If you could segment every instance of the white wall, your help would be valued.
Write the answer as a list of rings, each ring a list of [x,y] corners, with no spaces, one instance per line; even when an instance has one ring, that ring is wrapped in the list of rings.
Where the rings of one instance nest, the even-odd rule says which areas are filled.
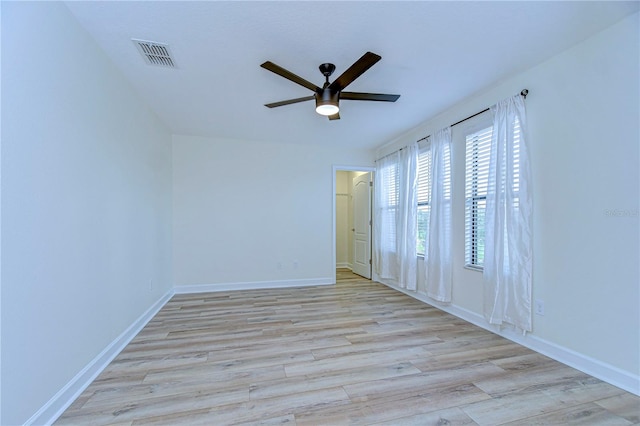
[[[0,424],[23,424],[164,294],[171,288],[171,139],[168,131],[133,93],[129,85],[61,3],[3,2],[2,7],[2,308],[2,417]]]
[[[333,238],[333,165],[372,166],[372,155],[368,151],[318,146],[295,145],[214,138],[173,136],[173,278],[177,292],[186,286],[199,286],[203,289],[224,286],[236,288],[245,283],[265,283],[269,285],[294,281],[301,283],[324,283],[332,281],[335,273]]]
[[[545,301],[545,316],[534,316],[533,333],[528,339],[555,345],[568,354],[576,353],[581,360],[602,367],[606,374],[614,374],[638,393],[638,373],[640,369],[640,278],[638,266],[640,225],[639,210],[640,177],[639,172],[640,118],[639,95],[639,15],[635,14],[559,55],[468,99],[459,105],[412,130],[401,138],[381,148],[378,155],[382,155],[497,102],[526,88],[531,91],[526,101],[529,126],[534,195],[534,270],[533,297]],[[481,274],[464,268],[463,194],[464,190],[464,126],[453,127],[454,146],[452,154],[455,193],[458,198],[454,200],[454,275],[453,308],[479,318],[482,304]]]

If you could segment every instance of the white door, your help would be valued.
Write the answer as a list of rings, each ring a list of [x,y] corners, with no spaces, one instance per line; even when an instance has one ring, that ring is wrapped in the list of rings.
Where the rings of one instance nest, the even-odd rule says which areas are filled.
[[[352,230],[353,232],[354,243],[353,272],[366,278],[371,279],[371,173],[366,173],[353,179],[353,218],[354,226]]]

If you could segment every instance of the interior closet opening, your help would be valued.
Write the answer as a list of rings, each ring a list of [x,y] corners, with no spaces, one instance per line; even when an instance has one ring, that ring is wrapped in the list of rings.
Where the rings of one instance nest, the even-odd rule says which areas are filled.
[[[336,277],[346,278],[352,273],[368,279],[372,277],[372,229],[373,169],[351,169],[347,170],[337,169],[334,177],[335,213],[334,227],[335,235],[335,257]]]

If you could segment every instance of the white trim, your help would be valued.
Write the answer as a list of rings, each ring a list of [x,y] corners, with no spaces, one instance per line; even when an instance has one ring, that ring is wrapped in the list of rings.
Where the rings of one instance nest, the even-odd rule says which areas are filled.
[[[333,282],[336,283],[336,275],[335,270],[337,266],[336,241],[336,174],[338,171],[375,172],[377,168],[369,166],[347,166],[333,165],[332,168],[332,223],[332,265],[330,266],[333,271]],[[372,258],[373,260],[373,253]]]
[[[2,330],[2,314],[1,310],[2,302],[2,262],[0,261],[0,330]],[[0,174],[0,241],[4,241],[2,239],[2,195],[1,172]],[[2,418],[2,386],[0,382],[0,422]],[[2,370],[2,339],[0,339],[0,373]],[[0,128],[2,128],[1,121],[2,123],[1,102],[0,104]],[[0,137],[0,165],[1,163],[2,141]],[[2,8],[0,5],[0,22],[2,22],[1,18],[2,14]],[[2,244],[0,244],[0,260],[2,258],[1,248]],[[1,31],[0,32],[0,46],[2,45],[1,40],[2,40]],[[0,57],[0,69],[2,69],[1,64],[2,61]],[[0,91],[1,93],[1,86]]]
[[[109,364],[131,341],[175,294],[191,294],[195,293],[255,289],[286,288],[335,284],[335,279],[328,278],[230,283],[176,286],[155,303],[118,337],[90,362],[27,421],[24,425],[43,424],[52,424],[80,395]],[[579,370],[636,395],[640,396],[640,377],[605,363],[532,335],[524,336],[507,329],[501,330],[489,324],[478,314],[460,307],[452,305],[445,306],[430,299],[425,295],[409,291],[387,283],[382,283],[385,285],[482,328]]]
[[[89,363],[30,418],[26,421],[24,425],[44,424],[49,425],[56,421],[63,413],[110,363],[173,296],[174,292],[170,290],[146,311]]]
[[[225,283],[185,285],[180,285],[174,286],[174,290],[175,294],[186,294],[241,290],[268,289],[302,287],[324,285],[331,285],[335,284],[335,279],[330,277],[324,278],[303,279],[293,280],[265,281]]]
[[[0,261],[0,330],[2,330],[2,320],[1,322],[2,314],[1,310],[2,302],[2,262]],[[2,195],[1,172],[0,174],[0,241],[4,241],[2,239]],[[0,382],[0,422],[2,418],[2,387]],[[2,370],[2,339],[0,339],[0,373]],[[1,163],[2,141],[0,137],[0,165]],[[0,129],[1,127],[2,116],[1,109],[1,102],[0,104]],[[1,12],[2,8],[0,5],[0,22],[2,22],[1,19],[2,14]],[[2,258],[1,248],[2,244],[0,244],[0,259]],[[2,45],[1,42],[2,37],[0,32],[0,46]],[[1,66],[1,57],[0,60],[0,69],[2,69]],[[1,86],[0,91],[1,93]]]
[[[335,284],[335,279],[329,278],[269,281],[230,283],[176,286],[157,301],[79,372],[30,418],[23,425],[53,424],[110,363],[131,341],[175,294],[186,294],[235,290],[282,288],[300,287]]]
[[[352,264],[348,262],[342,262],[340,263],[336,263],[336,268],[346,268],[352,270]]]
[[[483,316],[455,305],[445,305],[437,302],[422,294],[409,291],[388,283],[382,283],[407,295],[489,331],[562,363],[636,395],[640,396],[640,375],[633,374],[624,370],[531,334],[525,336],[510,329],[502,329],[487,322]]]

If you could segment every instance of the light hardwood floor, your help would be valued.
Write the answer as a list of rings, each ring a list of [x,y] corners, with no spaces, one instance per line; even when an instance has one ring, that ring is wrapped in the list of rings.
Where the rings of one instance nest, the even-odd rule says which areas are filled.
[[[635,396],[381,285],[340,269],[336,286],[212,293],[174,296],[143,330],[67,410],[56,423],[60,425],[142,424],[193,425],[259,424],[270,425],[371,425],[563,424],[623,425],[640,423],[640,398]]]

